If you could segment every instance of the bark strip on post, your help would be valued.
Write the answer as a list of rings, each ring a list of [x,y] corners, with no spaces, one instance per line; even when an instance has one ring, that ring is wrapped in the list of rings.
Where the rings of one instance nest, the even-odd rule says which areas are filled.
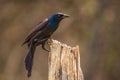
[[[49,73],[48,80],[83,80],[83,75],[80,65],[80,59],[79,46],[72,47],[68,46],[65,44],[59,42],[55,40],[51,40],[50,42],[50,46],[51,52],[49,54],[49,60],[48,58],[49,62],[48,60],[49,64]]]

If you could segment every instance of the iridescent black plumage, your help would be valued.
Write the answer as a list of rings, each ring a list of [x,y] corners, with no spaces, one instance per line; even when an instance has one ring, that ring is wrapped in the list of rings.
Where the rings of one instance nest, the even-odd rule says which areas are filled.
[[[69,16],[68,15],[61,13],[56,13],[54,14],[47,19],[46,19],[43,21],[38,25],[37,26],[25,39],[24,43],[22,44],[26,44],[27,43],[28,44],[28,48],[29,50],[27,55],[25,59],[25,63],[26,69],[28,72],[28,77],[30,77],[31,76],[32,68],[34,54],[36,47],[37,46],[41,44],[43,49],[47,51],[49,50],[45,49],[44,44],[45,46],[45,43],[50,37],[53,33],[58,27],[60,21],[65,18]]]

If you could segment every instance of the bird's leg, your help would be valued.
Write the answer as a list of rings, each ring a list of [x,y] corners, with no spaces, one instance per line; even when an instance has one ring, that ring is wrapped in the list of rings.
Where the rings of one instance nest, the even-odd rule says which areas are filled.
[[[45,38],[41,40],[38,40],[38,43],[40,42],[42,44],[42,49],[44,49],[45,51],[50,52],[50,51],[45,48],[45,44],[49,37]],[[42,43],[41,42],[42,42]]]
[[[42,47],[45,51],[50,52],[50,51],[45,48],[45,42],[46,42],[45,40],[42,44]]]

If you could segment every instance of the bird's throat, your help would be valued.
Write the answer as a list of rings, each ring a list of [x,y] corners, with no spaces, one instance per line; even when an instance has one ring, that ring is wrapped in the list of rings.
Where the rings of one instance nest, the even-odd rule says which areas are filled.
[[[55,20],[51,18],[50,20],[49,18],[50,27],[53,29],[57,29],[57,28],[59,24],[59,22],[55,21],[53,21]]]

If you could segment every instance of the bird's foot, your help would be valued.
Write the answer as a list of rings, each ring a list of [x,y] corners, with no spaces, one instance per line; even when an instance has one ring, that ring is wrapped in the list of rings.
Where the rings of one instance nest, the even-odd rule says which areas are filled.
[[[45,40],[42,44],[42,49],[48,52],[51,52],[49,50],[45,48],[45,44],[47,40]]]
[[[44,48],[43,48],[45,51],[50,52],[48,49]]]

